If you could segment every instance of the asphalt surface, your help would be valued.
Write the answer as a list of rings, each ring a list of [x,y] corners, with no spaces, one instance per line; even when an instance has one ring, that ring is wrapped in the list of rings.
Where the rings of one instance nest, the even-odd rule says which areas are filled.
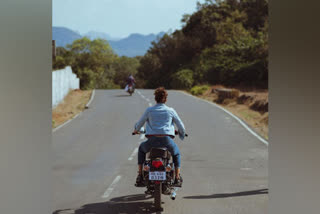
[[[137,170],[137,156],[136,152],[140,142],[144,141],[143,136],[131,136],[133,126],[150,104],[154,105],[153,90],[139,90],[130,97],[122,90],[96,90],[95,96],[89,108],[78,117],[53,133],[52,147],[53,151],[53,210],[54,214],[73,214],[155,213],[152,208],[153,199],[144,196],[145,188],[138,188],[134,186]],[[175,108],[185,125],[189,137],[182,141],[177,138],[175,140],[179,147],[182,154],[182,174],[184,181],[183,186],[177,193],[177,198],[173,201],[167,196],[163,196],[164,213],[189,214],[193,213],[238,214],[260,214],[267,213],[268,201],[268,147],[251,134],[237,121],[226,113],[210,104],[199,100],[177,91],[169,91],[167,106]]]

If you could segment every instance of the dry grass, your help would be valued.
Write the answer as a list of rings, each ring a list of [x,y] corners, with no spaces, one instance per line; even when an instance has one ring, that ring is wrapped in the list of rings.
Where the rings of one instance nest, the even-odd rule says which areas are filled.
[[[262,112],[256,111],[250,107],[254,104],[258,102],[264,102],[264,103],[268,102],[268,90],[257,90],[253,89],[251,90],[247,89],[244,91],[240,91],[239,97],[240,96],[244,95],[251,98],[242,104],[238,104],[237,99],[225,99],[222,103],[218,104],[225,108],[240,118],[244,121],[250,126],[258,133],[262,136],[268,139],[268,131],[269,133],[268,124],[268,111]],[[222,88],[227,88],[221,85],[215,85],[208,90],[200,97],[207,100],[212,101],[218,100],[218,95],[215,93],[213,93],[213,89]]]
[[[91,96],[92,90],[88,90],[84,91],[80,90],[74,90],[69,92],[69,93],[61,103],[56,107],[52,110],[52,122],[53,120],[52,127],[54,128],[58,126],[71,119],[79,113],[83,111]]]

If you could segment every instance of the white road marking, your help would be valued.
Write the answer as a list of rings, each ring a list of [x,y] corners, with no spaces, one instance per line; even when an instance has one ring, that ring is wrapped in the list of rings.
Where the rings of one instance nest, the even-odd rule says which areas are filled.
[[[54,132],[63,127],[69,123],[73,120],[75,119],[83,113],[81,112],[75,116],[71,119],[67,121],[61,125],[53,129],[52,132]]]
[[[240,168],[240,170],[248,171],[253,169],[251,168]]]
[[[153,106],[152,105],[152,104],[149,98],[146,98],[142,93],[141,95],[140,91],[137,91],[138,94],[144,99],[148,102],[149,107]]]
[[[89,101],[86,105],[87,109],[91,103],[92,102],[95,95],[95,88],[92,92],[91,97]]]
[[[121,177],[119,174],[113,181],[110,186],[109,186],[105,192],[102,196],[102,198],[108,198],[114,189],[117,183],[120,181]]]
[[[204,102],[206,102],[222,110],[231,116],[235,119],[245,128],[253,135],[257,138],[262,142],[267,145],[269,145],[268,141],[267,141],[261,137],[256,133],[249,127],[239,118],[227,110],[220,106],[216,104],[203,99],[201,99],[197,97],[191,95],[185,92],[178,91],[188,96],[190,96],[196,99],[200,100]]]
[[[138,148],[135,148],[131,155],[128,159],[129,161],[133,160],[134,156],[138,153]]]

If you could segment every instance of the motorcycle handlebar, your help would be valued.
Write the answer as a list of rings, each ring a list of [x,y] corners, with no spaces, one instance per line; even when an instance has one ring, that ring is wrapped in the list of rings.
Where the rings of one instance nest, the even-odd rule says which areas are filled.
[[[136,133],[132,132],[132,135],[141,134],[145,134],[145,132],[140,132]],[[175,131],[175,135],[178,135],[178,131],[176,129]],[[188,137],[188,134],[185,134],[185,137]]]

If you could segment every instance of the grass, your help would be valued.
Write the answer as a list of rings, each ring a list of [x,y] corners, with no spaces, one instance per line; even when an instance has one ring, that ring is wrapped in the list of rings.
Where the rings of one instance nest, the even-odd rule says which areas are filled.
[[[197,96],[200,95],[201,95],[209,89],[209,86],[207,85],[199,85],[195,86],[190,89],[190,93]]]
[[[90,99],[92,92],[92,90],[73,90],[68,93],[68,94],[61,103],[52,110],[52,126],[53,128],[57,127],[67,121],[71,119],[78,114],[84,110],[86,105]]]

